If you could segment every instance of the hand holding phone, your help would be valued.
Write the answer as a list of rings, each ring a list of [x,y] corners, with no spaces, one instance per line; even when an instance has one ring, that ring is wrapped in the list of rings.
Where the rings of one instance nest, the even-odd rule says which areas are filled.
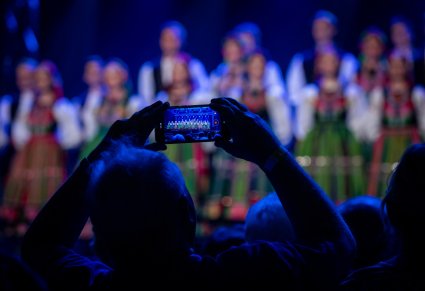
[[[165,112],[162,120],[155,129],[155,138],[157,143],[173,144],[178,143],[208,142],[227,137],[225,127],[219,113],[206,104],[204,105],[170,106]]]

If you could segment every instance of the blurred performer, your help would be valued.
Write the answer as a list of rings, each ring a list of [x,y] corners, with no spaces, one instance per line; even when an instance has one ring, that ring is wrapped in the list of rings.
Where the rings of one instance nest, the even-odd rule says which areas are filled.
[[[356,84],[361,88],[359,94],[363,95],[367,102],[367,110],[362,114],[362,118],[355,120],[356,131],[363,147],[363,155],[365,159],[365,171],[368,171],[372,153],[373,144],[377,138],[379,133],[378,128],[370,125],[380,121],[382,108],[381,104],[383,99],[384,89],[387,80],[388,68],[388,64],[386,52],[386,38],[382,30],[377,27],[369,27],[361,34],[359,46],[360,52],[358,57],[359,63],[359,68],[355,80]]]
[[[167,149],[164,153],[180,167],[186,179],[186,184],[193,197],[195,203],[199,206],[202,204],[209,187],[209,178],[208,160],[205,151],[200,143],[183,143],[181,144],[171,144],[167,145]],[[210,92],[204,89],[196,87],[192,76],[189,67],[191,60],[190,56],[186,54],[179,54],[176,58],[172,73],[172,81],[169,86],[165,87],[165,91],[158,93],[158,98],[163,101],[168,101],[171,106],[209,104],[211,97]],[[174,125],[179,128],[186,127],[195,127],[194,122],[201,127],[206,127],[205,123],[201,124],[202,120],[193,119]]]
[[[2,205],[5,181],[11,161],[15,153],[15,147],[12,138],[12,125],[17,115],[25,115],[30,111],[34,98],[35,93],[34,90],[34,72],[37,65],[37,61],[30,58],[23,58],[17,65],[15,69],[15,81],[17,89],[17,92],[13,94],[3,96],[0,100],[0,205]]]
[[[381,113],[376,123],[369,122],[368,127],[374,127],[379,134],[374,144],[370,172],[368,189],[367,193],[382,197],[385,193],[388,179],[406,147],[412,144],[423,142],[425,135],[425,91],[422,85],[414,85],[412,76],[409,72],[409,62],[404,56],[394,53],[389,56],[389,74],[388,83],[386,84],[384,97],[380,100],[381,108]]]
[[[249,110],[259,115],[268,122],[277,136],[284,145],[288,145],[292,137],[292,132],[291,130],[289,106],[286,94],[282,83],[270,84],[266,82],[266,69],[268,62],[266,56],[260,49],[251,53],[250,57],[247,59],[246,72],[246,77],[244,81],[243,94],[241,97],[241,102],[247,106]]]
[[[68,171],[74,169],[78,159],[82,145],[93,139],[96,134],[97,125],[96,124],[96,112],[102,102],[102,99],[104,95],[103,74],[104,60],[99,56],[95,55],[87,58],[87,59],[84,65],[84,70],[82,79],[86,86],[85,90],[79,95],[75,96],[72,100],[72,102],[78,112],[81,129],[81,144],[77,147],[68,151]]]
[[[390,38],[392,46],[390,52],[392,54],[397,54],[405,58],[407,62],[407,67],[409,78],[412,78],[413,83],[418,84],[425,85],[425,65],[424,56],[420,50],[414,45],[414,35],[413,28],[409,20],[402,16],[397,15],[391,18],[390,25]]]
[[[212,158],[214,167],[214,172],[211,192],[212,196],[209,207],[211,213],[215,213],[213,209],[217,208],[217,203],[221,203],[224,211],[221,215],[226,219],[235,220],[243,220],[250,205],[271,191],[272,189],[265,176],[259,168],[253,164],[230,156],[224,152],[217,149],[213,154]],[[291,127],[290,110],[282,83],[268,83],[266,76],[266,67],[268,62],[262,50],[258,49],[251,52],[246,61],[245,67],[246,71],[243,77],[241,88],[241,96],[237,99],[242,103],[246,105],[249,110],[259,115],[268,122],[275,133],[284,145],[288,145],[291,140],[292,134]],[[220,196],[222,201],[217,201]]]
[[[302,97],[297,114],[297,143],[295,147],[295,153],[299,162],[325,190],[335,202],[339,203],[350,197],[365,193],[366,182],[363,171],[363,158],[360,144],[357,139],[352,123],[359,118],[366,106],[366,102],[360,98],[357,86],[351,84],[346,86],[339,82],[338,69],[340,61],[337,51],[330,49],[321,53],[317,60],[317,66],[319,77],[315,83],[308,85],[304,88]]]
[[[295,54],[290,63],[287,72],[287,87],[290,100],[292,104],[296,107],[300,100],[300,95],[305,85],[313,83],[317,80],[317,69],[315,66],[317,58],[325,51],[332,49],[338,53],[340,63],[337,77],[339,82],[344,85],[352,81],[355,75],[357,68],[357,62],[355,56],[343,50],[335,43],[334,39],[337,33],[338,26],[337,21],[337,17],[329,11],[324,10],[320,10],[315,13],[312,24],[312,35],[314,42],[314,47],[306,51]]]
[[[211,73],[210,78],[211,89],[214,95],[213,97],[222,97],[224,96],[233,98],[239,100],[242,93],[243,80],[245,71],[245,67],[243,59],[243,48],[240,40],[235,33],[231,32],[226,35],[223,40],[221,49],[222,61]]]
[[[239,217],[243,218],[246,213],[245,195],[238,195],[241,199],[240,203],[232,203],[233,190],[234,184],[232,184],[233,176],[233,171],[235,167],[235,158],[229,155],[223,149],[215,147],[213,143],[206,143],[202,145],[208,154],[210,163],[210,184],[209,193],[204,205],[202,214],[204,218],[211,220],[223,219],[229,219],[230,215],[227,210],[232,209],[233,212],[239,212]],[[211,72],[210,77],[211,90],[213,91],[212,97],[221,97],[226,96],[240,101],[243,91],[245,74],[244,47],[238,34],[234,31],[230,31],[224,36],[221,48],[222,62]],[[247,168],[245,163],[241,169],[245,174]]]
[[[141,66],[138,77],[138,89],[139,95],[143,97],[147,104],[151,104],[156,98],[158,93],[164,90],[165,87],[169,86],[172,80],[172,73],[174,65],[185,44],[187,32],[185,28],[180,22],[174,21],[167,21],[162,25],[160,35],[159,43],[161,54],[158,58],[146,62]],[[209,85],[208,82],[208,75],[202,62],[196,58],[190,57],[189,70],[193,79],[193,86],[198,89],[207,89]]]
[[[128,66],[124,61],[118,58],[111,58],[105,65],[103,70],[104,94],[100,99],[100,104],[92,109],[93,116],[88,116],[87,121],[92,122],[90,125],[90,131],[86,132],[88,135],[80,153],[80,159],[85,157],[95,148],[105,135],[112,123],[119,119],[126,118],[130,116],[144,106],[143,100],[137,95],[133,95],[132,92],[131,80],[129,78]]]
[[[359,67],[355,80],[368,95],[376,88],[382,88],[387,78],[388,62],[386,52],[386,37],[382,30],[376,27],[370,27],[361,34],[359,46],[360,52],[358,59],[359,59]]]
[[[30,107],[29,111],[19,112],[12,126],[12,136],[17,152],[12,162],[6,185],[3,208],[3,212],[8,223],[8,227],[12,234],[16,231],[18,235],[22,235],[27,224],[31,222],[40,209],[66,178],[66,150],[75,146],[80,142],[80,136],[77,115],[72,105],[63,94],[62,83],[58,69],[53,62],[45,60],[38,65],[35,71],[35,98]]]
[[[243,56],[244,62],[248,62],[247,61],[251,55],[260,50],[264,52],[266,50],[262,45],[262,34],[261,30],[257,24],[253,22],[242,22],[235,27],[234,30],[242,45],[243,51]],[[267,58],[264,70],[263,83],[268,87],[273,87],[277,86],[285,90],[285,83],[281,69],[279,65],[273,60],[269,57]]]

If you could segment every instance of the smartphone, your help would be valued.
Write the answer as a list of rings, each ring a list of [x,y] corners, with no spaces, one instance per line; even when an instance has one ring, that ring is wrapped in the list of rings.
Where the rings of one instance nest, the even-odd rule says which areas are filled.
[[[186,105],[184,106],[170,106],[165,112],[161,122],[155,129],[155,136],[156,142],[168,144],[184,143],[205,142],[214,141],[218,138],[227,138],[228,134],[226,134],[224,123],[218,112],[210,108],[209,105]]]

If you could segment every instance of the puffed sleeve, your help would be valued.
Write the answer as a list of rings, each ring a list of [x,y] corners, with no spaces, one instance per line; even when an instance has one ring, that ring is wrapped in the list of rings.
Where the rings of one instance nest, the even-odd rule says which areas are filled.
[[[367,118],[363,127],[366,133],[366,140],[369,142],[374,142],[378,137],[381,131],[382,125],[382,121],[384,101],[384,92],[383,88],[379,87],[372,90],[369,97],[369,103],[367,113]]]
[[[381,124],[384,96],[384,90],[380,87],[376,87],[369,93],[368,100],[365,92],[359,85],[351,85],[346,90],[345,94],[349,102],[347,121],[347,125],[353,133],[359,140],[369,143],[373,142],[378,138],[381,128]]]
[[[294,132],[295,136],[298,140],[303,140],[308,132],[313,128],[314,124],[314,116],[315,110],[314,105],[315,101],[318,97],[319,90],[317,86],[313,84],[309,84],[304,87],[301,91],[299,102],[296,113],[296,120],[294,128]]]
[[[367,109],[368,109],[365,92],[361,87],[354,83],[351,83],[345,88],[344,95],[347,100],[348,105],[346,122],[348,127],[357,139],[361,140],[364,139],[364,129],[363,127],[364,123],[364,119],[367,119]]]
[[[82,110],[81,113],[82,131],[82,135],[81,137],[83,142],[87,142],[93,139],[98,131],[98,122],[96,116],[96,112],[97,108],[92,110]]]
[[[189,99],[190,104],[195,105],[199,105],[206,104],[210,103],[211,100],[213,95],[213,92],[208,90],[194,90],[190,96]]]
[[[358,69],[358,62],[356,58],[353,54],[347,52],[343,54],[341,62],[340,72],[339,77],[341,83],[344,84],[349,84],[354,81],[355,76]]]
[[[264,80],[266,88],[267,87],[278,86],[282,88],[285,92],[285,87],[284,80],[280,66],[274,61],[270,60],[266,63]],[[286,94],[286,92],[283,93]]]
[[[155,97],[154,82],[153,70],[153,66],[151,62],[146,62],[146,63],[142,65],[139,71],[138,78],[138,94],[143,98],[144,98],[146,103],[149,104],[153,103]]]
[[[11,108],[10,103],[11,105],[11,96],[7,95],[4,95],[0,100],[0,148],[8,143],[9,143],[9,136],[8,132],[11,125],[11,118],[10,114]]]
[[[196,85],[196,89],[204,90],[208,90],[210,87],[209,81],[209,77],[205,68],[205,67],[202,62],[198,59],[195,58],[190,61],[189,66],[190,73],[193,78],[194,78]]]
[[[289,105],[287,99],[285,99],[284,90],[283,86],[275,85],[269,87],[266,93],[267,103],[267,110],[270,114],[271,124],[272,128],[276,135],[279,139],[284,145],[288,145],[292,138],[292,134],[291,113]]]
[[[286,79],[287,88],[288,92],[288,96],[290,101],[293,105],[297,106],[300,101],[303,88],[306,86],[306,82],[303,65],[303,57],[301,53],[297,53],[292,59],[288,67]]]
[[[57,123],[57,127],[56,136],[59,143],[64,149],[70,149],[79,146],[82,140],[82,135],[81,128],[79,123],[78,112],[76,109],[68,99],[63,97],[56,101],[53,107],[53,114],[55,119]]]
[[[127,116],[129,117],[138,111],[142,109],[147,106],[146,101],[139,95],[132,95],[129,99],[127,105],[126,112],[127,110]]]
[[[18,150],[23,148],[27,142],[28,142],[31,137],[31,133],[30,129],[28,125],[28,113],[24,113],[22,114],[18,114],[12,124],[11,132],[13,144]]]
[[[424,141],[425,139],[425,89],[422,85],[419,85],[415,86],[412,93],[412,97],[416,110],[417,120],[420,133],[421,136]]]

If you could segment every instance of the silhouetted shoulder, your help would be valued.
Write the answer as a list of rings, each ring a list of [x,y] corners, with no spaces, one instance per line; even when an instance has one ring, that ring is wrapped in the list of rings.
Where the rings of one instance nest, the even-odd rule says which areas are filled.
[[[7,253],[3,251],[0,251],[0,290],[29,290],[38,291],[47,290],[47,287],[44,281],[24,262],[18,257]]]
[[[389,260],[380,262],[372,266],[361,268],[353,272],[346,278],[342,282],[340,286],[340,290],[369,290],[373,291],[386,290],[423,290],[418,288],[418,281],[421,277],[415,275],[406,268],[402,268],[397,262],[396,257]],[[423,286],[420,282],[419,284]]]

